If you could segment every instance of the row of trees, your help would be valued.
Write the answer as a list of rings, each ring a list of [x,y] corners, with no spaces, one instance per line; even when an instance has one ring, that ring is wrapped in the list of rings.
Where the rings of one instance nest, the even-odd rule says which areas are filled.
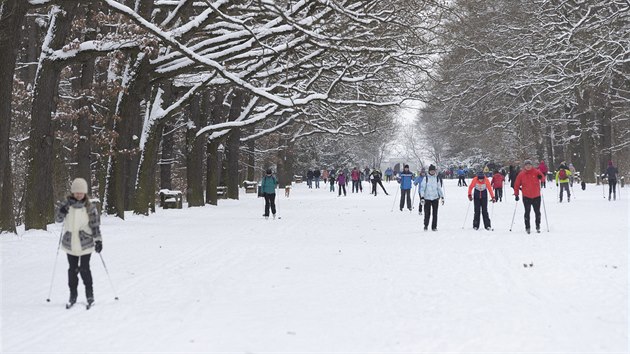
[[[465,158],[474,155],[486,155],[505,162],[535,157],[542,158],[556,168],[561,161],[573,162],[586,181],[593,181],[595,173],[599,173],[610,159],[620,165],[622,171],[629,170],[630,132],[630,4],[623,0],[455,0],[440,39],[448,52],[441,57],[430,88],[431,97],[420,114],[419,127],[430,142],[441,141],[442,156]]]
[[[229,198],[238,198],[239,181],[256,179],[257,170],[275,165],[282,184],[289,182],[294,168],[309,164],[308,155],[314,153],[318,160],[343,163],[344,157],[375,164],[392,129],[393,107],[406,99],[420,99],[435,56],[439,52],[438,31],[448,9],[439,1],[423,0],[360,1],[356,0],[221,0],[205,1],[183,0],[1,0],[0,5],[0,145],[0,231],[15,231],[16,224],[24,223],[27,229],[44,229],[53,220],[54,202],[64,196],[71,177],[84,176],[106,213],[124,218],[125,210],[147,215],[154,206],[157,188],[184,188],[190,207],[217,203],[217,185],[226,184]]]

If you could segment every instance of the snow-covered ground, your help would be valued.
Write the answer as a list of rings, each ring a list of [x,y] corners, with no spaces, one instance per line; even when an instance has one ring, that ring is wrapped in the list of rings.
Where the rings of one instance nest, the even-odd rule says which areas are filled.
[[[449,179],[446,183],[446,204],[440,207],[439,232],[424,232],[417,211],[391,211],[397,183],[385,184],[391,195],[371,196],[366,182],[363,193],[337,197],[322,183],[322,189],[310,190],[303,184],[294,187],[288,200],[280,190],[278,197],[279,220],[262,220],[263,200],[244,193],[239,201],[220,201],[220,206],[160,211],[148,217],[129,215],[125,221],[112,217],[103,218],[104,249],[102,254],[116,289],[115,295],[99,257],[94,253],[91,264],[95,283],[96,305],[88,312],[80,305],[66,311],[64,304],[68,297],[65,253],[55,259],[60,225],[51,225],[48,232],[36,231],[2,236],[0,243],[2,260],[1,352],[75,352],[231,352],[250,353],[273,352],[299,353],[310,352],[467,352],[624,353],[628,351],[628,244],[629,228],[628,187],[618,202],[603,200],[601,187],[589,185],[586,191],[576,189],[571,203],[557,203],[555,186],[544,191],[550,231],[544,233],[528,235],[523,231],[523,203],[519,203],[513,231],[508,232],[516,201],[509,196],[493,210],[494,232],[472,230],[472,209],[462,230],[468,202],[465,190]],[[46,302],[55,260],[57,265],[51,302]],[[81,284],[79,301],[85,301]]]

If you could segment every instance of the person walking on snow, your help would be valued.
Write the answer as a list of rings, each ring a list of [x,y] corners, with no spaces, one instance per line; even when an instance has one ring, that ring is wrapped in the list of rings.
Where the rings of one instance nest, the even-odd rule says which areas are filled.
[[[494,189],[495,196],[497,201],[502,201],[504,176],[498,171],[495,170],[492,179],[491,184]]]
[[[275,219],[276,213],[275,196],[276,198],[276,190],[278,183],[276,178],[272,174],[272,170],[267,168],[266,174],[263,178],[261,185],[261,190],[263,195],[265,199],[265,208],[264,212],[263,217],[268,218],[270,209],[273,215],[274,220]]]
[[[407,207],[410,211],[412,210],[411,199],[411,190],[413,178],[413,174],[409,171],[409,165],[404,165],[403,170],[398,177],[398,183],[400,183],[401,194],[400,205],[400,210],[402,211],[405,204],[405,196],[407,203]]]
[[[310,168],[307,172],[307,184],[309,189],[312,188],[312,184],[314,176],[314,174],[312,170]]]
[[[547,173],[549,170],[544,161],[545,160],[541,160],[538,166],[538,170],[543,174],[543,176],[547,175]],[[542,188],[546,188],[546,180],[543,178],[541,182],[541,184]]]
[[[540,214],[541,198],[541,184],[545,177],[542,172],[534,168],[533,167],[531,160],[524,160],[524,169],[517,175],[514,185],[514,196],[517,203],[519,200],[519,191],[522,191],[523,197],[523,204],[525,209],[524,220],[526,231],[529,235],[530,231],[530,213],[532,206],[535,214],[535,223],[536,231],[540,234],[541,212]]]
[[[424,183],[426,175],[424,168],[423,168],[415,179],[413,183],[417,188],[420,200],[418,211],[421,216],[422,213],[422,209],[423,205],[421,197],[423,183]]]
[[[457,171],[458,179],[458,186],[467,186],[467,184],[465,180],[466,172],[461,166]]]
[[[372,180],[372,193],[375,197],[377,194],[377,185],[380,185],[383,191],[387,196],[388,194],[384,187],[382,183],[382,174],[379,170],[375,168],[370,175]]]
[[[322,172],[321,177],[324,183],[325,184],[326,184],[329,177],[329,171],[327,169],[323,169]]]
[[[557,171],[555,176],[556,186],[560,185],[559,197],[559,201],[561,204],[563,197],[563,191],[566,190],[567,194],[567,202],[570,202],[570,198],[571,196],[569,184],[570,180],[571,173],[570,171],[563,162],[560,166],[559,170]]]
[[[334,192],[335,190],[335,184],[336,178],[334,173],[332,172],[330,172],[328,177],[330,186],[330,192]]]
[[[608,166],[606,172],[603,176],[608,178],[609,191],[609,195],[608,199],[610,202],[611,198],[611,193],[613,197],[613,200],[616,200],[616,189],[617,179],[618,169],[614,166],[612,161],[608,161]]]
[[[315,181],[315,188],[318,189],[320,188],[319,185],[321,175],[321,171],[319,169],[315,169],[313,172],[313,176]]]
[[[345,197],[346,195],[346,176],[343,171],[344,170],[340,170],[337,179],[337,181],[339,189],[338,196],[342,196],[341,195],[343,189],[343,193]]]
[[[355,189],[357,194],[359,191],[360,176],[360,172],[357,167],[354,167],[351,173],[352,185],[352,193],[355,193]]]
[[[424,177],[424,180],[420,195],[420,202],[424,207],[425,216],[424,217],[424,231],[428,230],[429,221],[432,215],[432,221],[431,225],[432,231],[437,231],[438,209],[440,199],[443,206],[444,202],[444,196],[441,184],[437,177],[436,168],[434,165],[430,165],[427,176]]]
[[[386,180],[388,182],[390,182],[392,179],[393,173],[394,173],[391,167],[388,167],[385,172]]]
[[[91,203],[88,194],[88,186],[86,180],[82,178],[75,178],[72,183],[70,190],[71,194],[60,204],[55,217],[56,222],[63,222],[61,246],[67,257],[69,265],[68,274],[68,282],[70,293],[68,306],[72,306],[76,302],[78,295],[78,275],[80,275],[85,287],[85,294],[89,307],[94,302],[93,281],[90,266],[90,258],[93,251],[100,253],[102,249],[102,239],[100,231],[100,217],[95,205]]]
[[[474,210],[473,229],[478,230],[480,223],[480,210],[483,217],[484,227],[487,231],[491,229],[491,221],[488,215],[487,209],[488,201],[488,191],[490,194],[493,204],[496,200],[489,181],[485,177],[483,172],[478,172],[477,176],[474,177],[468,189],[468,197],[470,201],[474,201]]]

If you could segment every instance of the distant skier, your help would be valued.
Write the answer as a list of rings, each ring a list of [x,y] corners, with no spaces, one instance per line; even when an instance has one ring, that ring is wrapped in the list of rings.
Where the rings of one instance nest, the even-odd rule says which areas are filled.
[[[72,183],[70,190],[71,194],[60,204],[55,217],[56,222],[63,222],[63,232],[61,242],[62,250],[66,252],[69,265],[68,274],[68,283],[70,291],[70,295],[67,308],[75,304],[78,296],[78,275],[80,274],[84,285],[87,302],[90,307],[94,301],[93,281],[89,263],[92,251],[100,253],[102,249],[102,239],[100,231],[100,217],[95,205],[91,203],[88,194],[88,186],[86,180],[82,178],[75,178]]]
[[[549,170],[547,166],[544,161],[545,160],[541,160],[538,166],[538,170],[545,176]],[[546,188],[546,180],[543,178],[541,181],[541,186],[542,188]]]
[[[307,172],[307,182],[308,188],[312,188],[312,184],[314,176],[314,173],[310,168]]]
[[[413,182],[416,187],[417,185],[417,190],[419,195],[420,201],[418,212],[421,216],[422,213],[423,201],[421,198],[423,183],[425,182],[426,176],[426,172],[424,168],[423,168]]]
[[[363,178],[366,180],[364,181],[369,181],[370,169],[368,166],[366,166],[363,172]]]
[[[388,195],[388,194],[384,187],[382,183],[382,173],[376,167],[371,173],[370,178],[371,176],[372,184],[372,193],[375,197],[377,194],[377,185],[380,185],[385,194]]]
[[[267,168],[266,174],[263,178],[261,185],[262,192],[265,199],[265,208],[264,212],[263,217],[268,218],[270,209],[273,215],[274,220],[275,219],[276,213],[275,196],[276,198],[276,190],[278,183],[276,178],[272,174],[272,170]]]
[[[355,193],[355,189],[357,194],[359,191],[360,176],[360,172],[357,167],[354,167],[351,173],[352,185],[352,193]]]
[[[335,190],[335,185],[336,177],[334,173],[334,172],[331,171],[328,176],[329,182],[330,187],[329,188],[330,192],[334,192]]]
[[[470,201],[474,201],[474,210],[473,229],[478,230],[480,223],[480,210],[483,217],[484,227],[487,231],[491,229],[491,221],[487,212],[488,198],[488,191],[490,194],[491,200],[494,204],[496,200],[489,181],[485,177],[484,173],[480,171],[473,179],[468,189],[468,197]]]
[[[458,186],[467,186],[467,184],[465,180],[466,172],[463,167],[461,167],[457,170],[458,180]]]
[[[391,167],[388,167],[385,172],[386,180],[388,182],[390,182],[392,179],[393,173],[394,173]]]
[[[540,211],[541,201],[541,184],[545,177],[541,172],[533,167],[531,160],[524,160],[524,170],[520,172],[515,181],[514,188],[514,195],[517,202],[519,201],[519,191],[522,191],[523,197],[523,204],[525,209],[524,220],[526,232],[530,234],[530,213],[532,206],[534,210],[536,231],[540,232],[541,215]]]
[[[569,177],[570,181],[570,185],[572,188],[574,180],[577,175],[576,172],[576,170],[573,164],[571,163],[569,163],[568,168],[571,173]]]
[[[428,230],[429,221],[432,215],[432,221],[431,225],[432,231],[437,231],[438,211],[439,200],[444,204],[444,196],[441,184],[437,177],[436,168],[434,165],[429,165],[428,175],[424,177],[425,179],[422,186],[420,195],[421,199],[421,205],[424,205],[424,210],[425,214],[424,219],[424,231]]]
[[[329,177],[329,171],[327,169],[323,169],[322,172],[321,177],[324,183],[325,184],[326,184]]]
[[[405,164],[403,170],[398,177],[398,183],[400,183],[401,194],[400,203],[400,210],[402,211],[405,204],[405,199],[406,197],[407,207],[410,211],[412,210],[411,199],[411,190],[413,178],[413,174],[409,171],[409,165]]]
[[[555,177],[556,185],[560,187],[559,196],[559,202],[561,203],[563,199],[563,191],[566,190],[567,196],[567,202],[570,202],[571,193],[570,192],[569,182],[569,178],[571,174],[570,170],[567,167],[563,162],[560,166],[557,172]]]
[[[315,182],[315,188],[318,189],[320,188],[319,183],[320,183],[321,171],[318,169],[314,169],[313,173],[313,177]]]
[[[346,195],[346,183],[347,185],[346,175],[345,175],[343,170],[340,170],[337,179],[337,181],[339,189],[338,196],[342,196],[341,195],[343,189],[343,193],[345,197]]]
[[[504,177],[499,171],[495,170],[491,182],[491,184],[494,189],[495,196],[497,201],[502,201],[503,191],[503,187]]]
[[[609,195],[608,199],[610,202],[611,198],[611,193],[613,197],[613,200],[616,200],[616,191],[617,179],[618,169],[614,166],[612,161],[608,161],[608,166],[606,172],[603,176],[608,178],[609,191]]]

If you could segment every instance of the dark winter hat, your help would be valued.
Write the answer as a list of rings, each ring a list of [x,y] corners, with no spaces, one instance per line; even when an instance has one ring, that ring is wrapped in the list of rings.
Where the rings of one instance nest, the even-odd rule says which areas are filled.
[[[477,178],[480,179],[484,179],[485,177],[484,173],[481,171],[477,173]]]
[[[432,163],[429,167],[429,171],[436,170],[436,168]]]
[[[404,168],[409,169],[409,165],[405,164],[404,167]]]
[[[526,160],[524,160],[524,165],[532,165],[532,161],[528,159]]]
[[[266,174],[268,174],[268,175],[272,174],[272,170],[270,168],[266,170]]]

